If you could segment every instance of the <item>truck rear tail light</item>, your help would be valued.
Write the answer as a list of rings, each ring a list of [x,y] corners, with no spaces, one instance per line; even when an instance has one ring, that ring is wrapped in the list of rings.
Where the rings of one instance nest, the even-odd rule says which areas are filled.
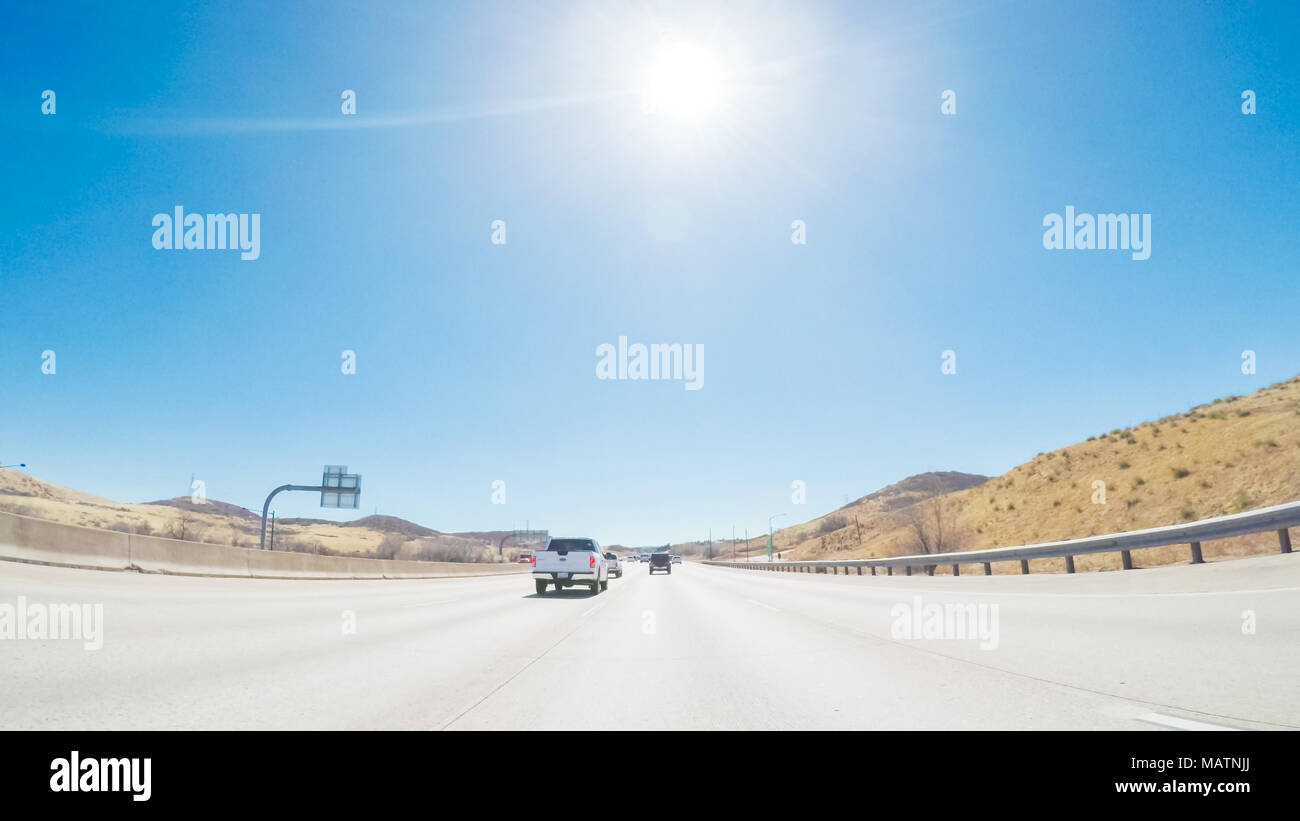
[[[534,555],[530,557],[530,561],[532,565],[536,566],[537,560],[536,555]]]
[[[596,565],[596,558],[593,554],[589,559],[589,567],[593,569]]]

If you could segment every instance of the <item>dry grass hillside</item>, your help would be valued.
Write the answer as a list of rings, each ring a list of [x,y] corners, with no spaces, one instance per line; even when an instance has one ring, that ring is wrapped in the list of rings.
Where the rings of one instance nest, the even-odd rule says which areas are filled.
[[[13,470],[0,470],[0,510],[62,523],[216,544],[257,548],[260,536],[260,513],[212,499],[198,505],[188,497],[137,504],[125,504],[68,489]],[[321,554],[448,561],[496,561],[496,543],[437,532],[396,517],[370,516],[353,521],[337,523],[311,519],[284,519],[276,522],[275,549]],[[506,559],[511,561],[516,554],[507,548]]]
[[[1042,454],[983,484],[882,513],[862,500],[827,516],[778,532],[774,545],[794,559],[877,557],[921,552],[921,535],[949,550],[997,547],[1064,539],[1165,525],[1300,500],[1300,376],[1247,395],[1229,397],[1133,427],[1112,430],[1059,450]],[[1276,535],[1268,533],[1204,544],[1206,560],[1277,551]],[[1175,546],[1135,552],[1137,566],[1188,561],[1188,548]],[[1118,556],[1106,554],[1076,558],[1077,570],[1118,568]],[[1032,571],[1064,570],[1063,558],[1032,562]],[[995,572],[1019,572],[1015,565],[995,566]]]

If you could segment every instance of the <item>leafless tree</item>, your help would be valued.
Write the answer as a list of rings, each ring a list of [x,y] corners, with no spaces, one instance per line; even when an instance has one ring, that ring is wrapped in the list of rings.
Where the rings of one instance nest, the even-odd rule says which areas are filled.
[[[932,554],[945,552],[954,548],[955,534],[944,506],[940,500],[932,497],[913,504],[907,510],[908,523],[913,533],[913,542],[916,553]]]
[[[375,554],[377,558],[386,559],[392,559],[397,557],[401,552],[405,544],[405,540],[401,534],[391,532],[385,534],[378,549]]]
[[[194,520],[189,511],[183,510],[178,517],[169,524],[165,534],[170,538],[183,541],[187,539],[187,536],[192,536],[193,526]]]

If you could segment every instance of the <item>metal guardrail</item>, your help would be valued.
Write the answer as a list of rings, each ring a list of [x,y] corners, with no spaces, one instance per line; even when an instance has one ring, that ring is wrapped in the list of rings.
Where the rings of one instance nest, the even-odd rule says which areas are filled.
[[[870,568],[873,576],[878,568],[885,568],[890,576],[896,567],[902,567],[908,576],[915,567],[923,567],[930,576],[939,565],[952,565],[954,575],[959,575],[961,564],[983,564],[984,575],[991,575],[991,563],[1002,561],[1019,561],[1022,574],[1029,574],[1028,560],[1065,557],[1067,573],[1075,573],[1074,556],[1118,551],[1121,555],[1123,569],[1133,569],[1131,550],[1182,544],[1189,545],[1193,563],[1203,563],[1201,542],[1276,530],[1282,554],[1293,552],[1288,528],[1300,526],[1300,500],[1257,510],[1221,516],[1190,523],[1062,541],[991,549],[856,560],[754,562],[708,561],[704,564],[781,572],[825,572],[828,568],[837,574],[842,567],[846,575],[852,567],[862,576],[862,568]]]

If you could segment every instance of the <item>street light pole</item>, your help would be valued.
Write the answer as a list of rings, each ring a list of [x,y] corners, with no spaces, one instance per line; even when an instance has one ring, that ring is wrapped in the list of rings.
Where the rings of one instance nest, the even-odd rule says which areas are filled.
[[[768,561],[771,563],[772,559],[773,533],[772,528],[772,521],[776,518],[787,515],[786,513],[778,513],[780,514],[775,514],[769,517],[769,548]]]

